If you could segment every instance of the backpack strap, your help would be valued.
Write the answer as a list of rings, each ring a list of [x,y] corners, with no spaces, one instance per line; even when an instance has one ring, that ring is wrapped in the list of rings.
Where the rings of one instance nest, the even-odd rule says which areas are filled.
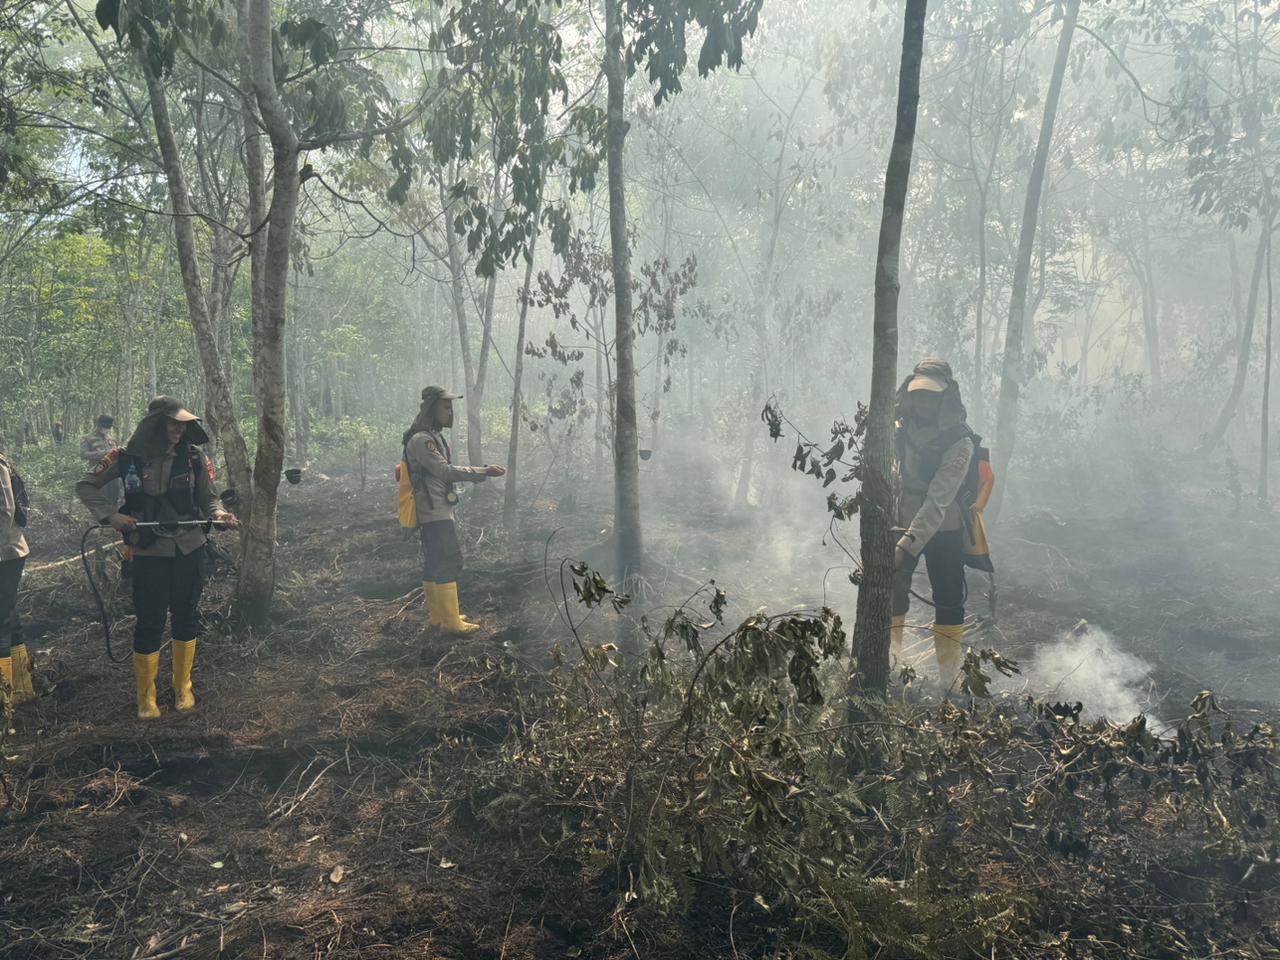
[[[411,487],[416,493],[420,486],[413,482],[415,474],[412,464],[407,452],[408,443],[415,437],[428,431],[423,430],[413,434],[405,441],[402,447],[402,459],[406,468],[409,472]],[[434,508],[434,502],[429,487],[429,483],[422,483],[421,488],[426,497],[428,510],[433,512]]]
[[[29,497],[23,478],[7,457],[0,455],[0,464],[9,471],[15,506],[13,519],[16,526],[20,528],[26,528],[28,520]]]

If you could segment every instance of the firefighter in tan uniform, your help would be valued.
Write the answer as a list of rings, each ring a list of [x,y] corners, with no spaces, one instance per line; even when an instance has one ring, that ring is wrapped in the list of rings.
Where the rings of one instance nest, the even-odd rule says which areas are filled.
[[[965,514],[957,499],[975,453],[975,436],[965,421],[966,413],[950,367],[945,361],[929,357],[918,364],[899,389],[895,456],[899,486],[898,521],[902,533],[895,550],[896,577],[892,602],[891,653],[901,659],[912,577],[921,557],[926,561],[935,614],[932,630],[941,686],[948,689],[957,681],[964,655],[966,582],[965,577]]]
[[[31,699],[34,694],[28,651],[21,637],[17,609],[18,587],[29,551],[23,530],[25,518],[22,504],[16,490],[12,470],[7,459],[0,455],[0,678],[11,693],[15,704]]]
[[[454,508],[458,500],[456,484],[463,482],[482,482],[487,478],[504,476],[505,468],[497,465],[461,466],[452,463],[450,448],[443,432],[454,424],[453,401],[462,397],[436,385],[423,389],[420,410],[412,425],[403,435],[404,455],[412,486],[423,553],[423,578],[429,625],[455,635],[474,633],[480,627],[460,614],[457,581],[463,569],[463,557],[454,517]]]
[[[171,397],[156,397],[125,448],[110,451],[76,485],[76,493],[98,522],[114,527],[133,551],[133,602],[136,618],[132,652],[139,719],[158,718],[156,683],[166,620],[172,624],[172,681],[177,711],[188,711],[196,707],[191,678],[197,638],[201,631],[198,606],[203,586],[201,559],[207,540],[206,528],[197,525],[139,529],[137,523],[204,520],[223,529],[237,529],[239,520],[222,508],[214,492],[212,466],[199,446],[209,441],[199,419]],[[124,484],[124,505],[111,500],[104,492],[117,479]]]
[[[111,432],[115,419],[109,414],[102,414],[96,418],[94,430],[82,437],[80,442],[79,457],[87,463],[86,469],[90,469],[118,445]],[[123,486],[117,482],[104,489],[104,495],[118,503],[123,497]]]

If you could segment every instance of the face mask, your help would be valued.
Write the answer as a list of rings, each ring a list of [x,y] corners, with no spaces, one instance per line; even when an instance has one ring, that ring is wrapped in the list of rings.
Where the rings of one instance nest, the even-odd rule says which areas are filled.
[[[908,416],[911,422],[918,425],[927,425],[936,421],[939,408],[938,404],[920,400],[913,400],[909,405]]]

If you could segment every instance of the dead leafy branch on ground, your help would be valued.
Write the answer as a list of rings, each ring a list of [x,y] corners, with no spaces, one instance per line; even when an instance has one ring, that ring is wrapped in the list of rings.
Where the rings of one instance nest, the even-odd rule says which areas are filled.
[[[570,864],[584,891],[606,892],[617,934],[630,936],[647,918],[694,910],[700,901],[723,899],[742,931],[780,955],[819,957],[954,957],[991,955],[1037,957],[1265,956],[1280,947],[1280,907],[1271,881],[1278,853],[1276,739],[1266,723],[1240,729],[1206,692],[1170,737],[1156,735],[1141,716],[1126,724],[1081,721],[1079,706],[992,698],[986,669],[1016,672],[1016,665],[987,650],[968,653],[961,701],[858,702],[857,722],[846,722],[847,643],[840,619],[830,611],[753,616],[730,630],[723,626],[724,595],[711,585],[711,615],[700,620],[685,606],[650,633],[648,655],[628,664],[610,644],[588,644],[575,626],[569,590],[560,591],[565,621],[581,649],[581,659],[558,658],[552,676],[522,697],[522,722],[499,753],[475,759],[472,805],[480,822],[518,837],[529,856]],[[617,600],[597,574],[579,565],[570,567],[577,603],[591,607]]]

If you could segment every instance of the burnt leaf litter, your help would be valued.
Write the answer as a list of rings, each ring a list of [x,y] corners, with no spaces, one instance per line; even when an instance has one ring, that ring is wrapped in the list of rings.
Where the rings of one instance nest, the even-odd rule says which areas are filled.
[[[299,488],[282,510],[279,612],[267,631],[247,632],[231,621],[226,570],[209,587],[210,636],[201,641],[197,712],[145,724],[133,718],[126,674],[108,666],[77,571],[53,564],[31,569],[25,613],[41,630],[36,674],[47,697],[18,709],[3,745],[3,956],[26,957],[733,957],[1269,957],[1279,952],[1276,735],[1268,710],[1194,691],[1175,706],[1189,679],[1169,677],[1159,716],[1111,722],[1017,684],[1037,631],[1058,630],[1054,610],[1010,602],[1001,651],[983,644],[966,655],[959,694],[944,699],[907,666],[887,702],[850,695],[847,625],[825,605],[747,611],[733,592],[769,585],[706,580],[664,595],[633,648],[617,641],[616,619],[636,612],[601,571],[572,555],[599,537],[586,509],[556,514],[554,500],[524,508],[526,529],[552,523],[566,559],[532,537],[511,544],[470,525],[467,592],[486,628],[475,637],[454,641],[424,630],[414,542],[397,531],[393,510],[356,509],[340,542],[317,529],[334,504],[361,498],[338,478]],[[656,568],[682,528],[655,525],[650,534]],[[727,524],[701,535],[741,541],[759,533]]]

